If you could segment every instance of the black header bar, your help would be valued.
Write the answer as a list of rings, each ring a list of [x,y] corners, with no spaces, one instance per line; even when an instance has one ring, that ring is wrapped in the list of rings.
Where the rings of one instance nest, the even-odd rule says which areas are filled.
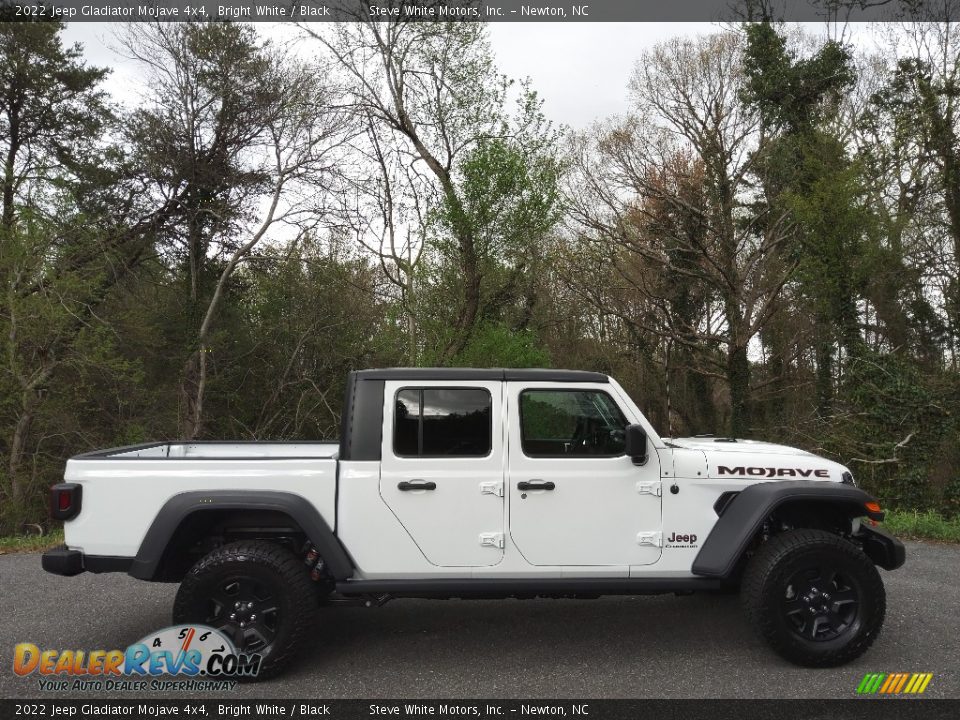
[[[768,18],[789,21],[851,22],[913,20],[957,20],[960,15],[960,4],[955,0],[578,0],[571,1],[520,0],[35,0],[0,0],[6,20],[59,19],[72,22],[191,21],[230,20],[248,22],[323,22],[403,19],[409,21],[559,22],[742,21]]]
[[[106,717],[117,718],[182,718],[204,720],[298,718],[308,719],[345,720],[395,718],[400,720],[581,720],[748,720],[763,718],[779,720],[808,720],[812,718],[843,718],[847,720],[912,720],[955,719],[960,711],[960,701],[913,698],[884,701],[861,699],[837,700],[638,700],[542,699],[516,700],[456,699],[436,700],[359,699],[347,700],[302,699],[270,699],[248,700],[235,697],[175,699],[50,699],[0,700],[0,720],[10,720]]]

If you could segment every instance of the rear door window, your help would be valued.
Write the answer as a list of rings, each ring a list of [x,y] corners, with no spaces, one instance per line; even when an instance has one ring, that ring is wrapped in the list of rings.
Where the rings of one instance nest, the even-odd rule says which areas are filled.
[[[492,399],[488,390],[481,388],[405,388],[397,391],[394,424],[394,453],[400,457],[482,457],[491,453],[492,431]]]

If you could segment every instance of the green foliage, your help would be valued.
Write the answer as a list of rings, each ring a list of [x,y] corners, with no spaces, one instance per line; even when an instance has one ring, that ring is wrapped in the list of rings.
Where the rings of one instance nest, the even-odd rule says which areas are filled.
[[[210,390],[209,423],[205,430],[205,437],[308,439],[335,438],[339,436],[339,412],[348,370],[398,364],[400,348],[388,342],[400,338],[389,331],[384,319],[384,307],[376,298],[377,286],[374,271],[362,259],[333,243],[308,240],[294,256],[280,251],[266,252],[253,259],[236,278],[238,302],[227,307],[220,332],[210,347],[214,370]]]
[[[856,476],[864,486],[894,508],[935,508],[949,511],[950,498],[944,483],[931,482],[943,457],[942,448],[945,442],[956,443],[956,420],[949,410],[948,398],[957,398],[957,378],[926,374],[917,363],[901,356],[864,352],[848,364],[838,399],[841,409],[830,425],[824,428],[826,436],[833,438],[833,448],[840,457],[847,458]]]
[[[893,534],[903,538],[940,541],[956,543],[960,542],[960,518],[955,517],[951,519],[933,510],[923,512],[917,511],[887,511],[883,526]]]
[[[24,552],[40,552],[63,544],[64,540],[63,528],[57,528],[43,534],[32,533],[28,535],[22,535],[0,536],[0,554]]]
[[[552,227],[558,219],[559,195],[558,181],[559,165],[551,156],[539,156],[519,145],[502,138],[481,139],[459,166],[461,180],[459,202],[455,205],[449,202],[442,207],[439,222],[449,228],[466,227],[479,245],[481,254],[487,258],[516,260],[523,257]]]
[[[549,355],[530,330],[515,330],[500,324],[489,324],[476,328],[465,348],[450,362],[453,367],[510,367],[514,368],[547,367],[551,364]]]
[[[855,351],[860,338],[854,298],[863,296],[867,279],[862,262],[875,218],[863,202],[864,190],[860,166],[845,161],[845,151],[838,139],[822,133],[813,133],[807,147],[801,152],[802,164],[796,171],[805,179],[783,192],[781,199],[797,224],[800,241],[793,251],[798,267],[797,278],[805,288],[815,312],[833,325],[849,351]]]
[[[767,126],[783,128],[788,134],[799,132],[818,125],[856,79],[850,51],[843,45],[834,41],[825,42],[815,54],[808,58],[798,58],[796,53],[789,49],[786,36],[769,22],[745,24],[747,47],[743,67],[747,80],[743,93],[744,102],[758,107]]]
[[[98,86],[108,71],[83,64],[81,48],[63,46],[61,22],[29,23],[0,23],[0,157],[5,158],[0,183],[0,289],[0,445],[0,532],[42,515],[48,455],[56,449],[57,437],[71,431],[43,425],[44,418],[65,390],[59,385],[69,368],[87,368],[111,363],[104,346],[86,332],[95,320],[91,308],[99,302],[124,263],[114,250],[113,213],[105,212],[104,182],[117,181],[111,166],[117,157],[100,138],[114,119]]]
[[[859,352],[860,336],[855,299],[863,294],[863,271],[858,267],[873,218],[863,202],[864,189],[859,166],[851,162],[834,120],[841,96],[856,80],[852,56],[844,46],[830,40],[805,59],[788,49],[787,38],[767,22],[746,26],[747,44],[743,66],[747,79],[742,95],[743,102],[755,106],[770,137],[766,147],[757,151],[760,178],[773,209],[786,211],[795,223],[797,241],[787,254],[796,265],[796,276],[815,324],[816,382],[817,412],[826,417],[832,410],[837,344],[853,357]]]
[[[448,197],[433,219],[433,235],[417,274],[417,320],[422,340],[420,363],[525,366],[547,358],[536,346],[527,327],[535,298],[534,281],[543,263],[546,238],[559,219],[561,166],[555,157],[539,147],[540,140],[523,143],[515,139],[481,139],[463,159],[457,169],[458,193]],[[460,296],[467,279],[459,247],[465,236],[470,239],[478,283],[477,316],[473,327],[464,328],[450,322],[450,299]],[[446,349],[459,345],[463,346],[451,356]]]
[[[84,64],[81,46],[64,47],[61,34],[66,26],[61,22],[0,22],[0,145],[5,151],[2,156],[15,162],[11,168],[14,191],[27,191],[27,184],[39,179],[58,180],[80,176],[93,169],[94,149],[110,115],[106,107],[104,93],[97,87],[110,71],[103,68],[90,67]],[[3,7],[0,17],[11,16],[14,11],[12,7]],[[3,210],[8,210],[6,196]],[[23,153],[28,145],[31,152]],[[4,223],[11,219],[4,215]]]
[[[480,24],[408,23],[396,28],[397,52],[384,59],[365,25],[338,25],[347,54],[370,71],[368,93],[390,87],[385,63],[400,63],[405,115],[390,96],[362,98],[383,149],[407,174],[393,200],[408,207],[394,218],[424,244],[422,261],[386,281],[389,260],[362,253],[327,201],[343,187],[297,178],[284,188],[283,207],[308,198],[297,233],[273,232],[228,277],[215,324],[201,342],[198,319],[251,218],[259,212],[270,163],[257,155],[278,112],[283,63],[268,62],[271,48],[251,27],[225,23],[132,28],[133,48],[146,59],[178,57],[171,84],[160,66],[143,103],[118,119],[99,88],[106,71],[83,65],[79,48],[63,47],[61,23],[0,23],[0,157],[14,156],[3,174],[0,261],[0,529],[0,551],[47,542],[20,537],[44,522],[46,488],[62,476],[64,458],[92,448],[179,437],[183,432],[185,368],[201,349],[208,364],[202,438],[312,439],[337,437],[345,373],[360,368],[408,364],[495,367],[567,366],[615,374],[663,431],[720,432],[736,416],[751,419],[748,434],[826,453],[851,466],[860,483],[892,507],[887,526],[904,535],[956,540],[960,503],[960,375],[957,370],[956,271],[951,192],[957,195],[955,87],[928,61],[905,57],[879,85],[857,129],[873,135],[854,152],[840,109],[859,79],[848,47],[828,41],[803,52],[776,26],[760,22],[718,42],[664,49],[660,90],[689,93],[694,79],[737,83],[722,102],[698,95],[716,114],[669,137],[654,127],[636,139],[656,162],[644,166],[615,132],[603,138],[620,165],[594,177],[613,205],[632,187],[644,190],[585,231],[604,239],[586,250],[568,237],[567,170],[586,144],[551,129],[535,92],[500,75]],[[730,313],[739,307],[746,344],[727,358]],[[739,166],[727,156],[725,131],[752,133],[737,152],[753,153]],[[559,415],[540,407],[544,434],[563,435]],[[653,96],[642,113],[676,112]],[[736,191],[725,185],[731,168],[745,172]],[[373,207],[385,203],[384,188],[373,183]],[[330,164],[370,161],[356,155],[330,158]]]

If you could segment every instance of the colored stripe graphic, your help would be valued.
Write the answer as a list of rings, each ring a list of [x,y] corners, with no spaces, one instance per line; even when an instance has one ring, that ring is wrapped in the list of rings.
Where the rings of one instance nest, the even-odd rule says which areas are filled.
[[[887,676],[886,680],[881,687],[879,691],[880,694],[886,694],[894,683],[898,675],[895,673]]]
[[[857,689],[858,694],[872,694],[876,693],[880,686],[880,684],[887,675],[883,673],[868,673],[863,679]]]
[[[856,691],[859,694],[867,694],[871,693],[871,687],[876,677],[876,673],[869,673],[864,676]]]
[[[932,679],[932,673],[868,673],[862,679],[856,690],[856,694],[923,694]]]

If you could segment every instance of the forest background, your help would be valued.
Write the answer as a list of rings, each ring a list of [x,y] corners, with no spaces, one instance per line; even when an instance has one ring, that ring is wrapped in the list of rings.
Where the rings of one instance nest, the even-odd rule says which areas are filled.
[[[631,111],[576,130],[551,123],[531,82],[501,74],[484,24],[399,22],[304,25],[285,42],[238,23],[137,24],[116,30],[117,46],[146,79],[134,106],[122,106],[103,89],[110,69],[91,66],[56,21],[0,24],[0,535],[44,530],[47,487],[60,479],[66,457],[91,449],[158,439],[336,439],[347,371],[380,366],[568,367],[606,372],[618,378],[663,435],[713,434],[788,443],[847,463],[861,484],[892,508],[960,515],[960,28],[948,23],[889,24],[878,48],[858,50],[839,33],[811,34],[793,25],[759,21],[666,40],[641,54],[624,89]]]

